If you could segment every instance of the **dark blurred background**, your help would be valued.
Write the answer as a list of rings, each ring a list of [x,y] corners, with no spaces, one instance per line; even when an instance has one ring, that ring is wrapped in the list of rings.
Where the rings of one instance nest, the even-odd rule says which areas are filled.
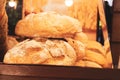
[[[107,0],[104,0],[104,3],[103,2],[104,10],[105,10],[105,18],[106,18],[106,23],[107,23],[108,36],[110,41],[111,40],[111,33],[112,33],[112,18],[113,18],[113,5],[112,5]],[[102,31],[101,25],[100,25],[99,20],[100,20],[100,17],[98,15],[97,38],[96,39],[97,41],[100,42],[101,44],[104,45],[104,38],[103,38],[103,32]],[[98,14],[99,15],[99,14]]]
[[[8,17],[9,21],[8,19],[8,30],[9,28],[8,34],[11,35],[15,35],[14,28],[15,30],[15,26],[19,19],[20,20],[22,17],[22,0],[14,0],[16,1],[13,0],[7,0],[6,9],[6,10]],[[11,3],[9,2],[11,1]],[[13,1],[14,1],[14,2],[13,3]]]

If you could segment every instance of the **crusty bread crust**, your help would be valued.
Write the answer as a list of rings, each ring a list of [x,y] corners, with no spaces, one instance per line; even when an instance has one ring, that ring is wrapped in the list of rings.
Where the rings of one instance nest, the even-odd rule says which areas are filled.
[[[31,37],[48,37],[57,38],[70,37],[74,37],[75,33],[80,32],[82,32],[82,29],[79,21],[78,20],[68,16],[64,15],[60,15],[54,12],[44,12],[42,13],[34,14],[30,14],[23,19],[18,22],[16,26],[15,32],[17,35]]]
[[[40,42],[33,40],[26,40],[24,41],[19,43],[14,47],[7,52],[4,58],[4,63],[19,64],[43,64],[58,65],[64,65],[71,66],[75,63],[76,59],[76,54],[73,48],[66,42],[61,40],[57,40],[53,41],[51,40],[47,40],[44,42],[38,41]]]

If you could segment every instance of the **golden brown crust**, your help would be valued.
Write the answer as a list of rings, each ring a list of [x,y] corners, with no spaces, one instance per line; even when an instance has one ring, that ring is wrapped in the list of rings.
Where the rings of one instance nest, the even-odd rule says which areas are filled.
[[[53,42],[49,40],[46,41],[47,49],[48,49],[50,53],[53,58],[46,61],[44,64],[48,64],[61,65],[71,65],[72,64],[73,65],[75,63],[76,59],[76,54],[74,50],[68,43],[64,41],[59,41],[61,40],[57,41],[59,40],[54,40]]]
[[[14,47],[15,45],[19,43],[16,39],[17,38],[11,37],[13,36],[8,36],[8,49],[10,49]]]
[[[97,68],[101,68],[103,67],[95,62],[84,60],[80,60],[76,62],[75,65],[75,66],[88,67]]]
[[[98,64],[104,66],[102,67],[106,67],[107,63],[108,64],[106,59],[105,56],[102,55],[102,54],[94,52],[94,51],[87,50],[85,54],[86,54],[84,58],[85,60],[92,61],[98,63]]]
[[[81,32],[80,33],[76,33],[73,39],[81,41],[82,43],[86,43],[88,41],[88,37],[85,33]]]
[[[84,59],[86,60],[95,62],[102,66],[104,68],[108,68],[109,66],[106,56],[106,53],[104,48],[99,42],[95,41],[88,41],[85,52],[85,56]]]
[[[68,16],[62,15],[60,15],[54,12],[44,12],[42,13],[34,14],[30,14],[23,19],[18,22],[16,26],[15,32],[17,35],[31,37],[47,37],[58,38],[69,37],[73,37],[76,32],[81,32],[82,30],[80,24],[81,23],[77,20]]]
[[[43,62],[49,57],[50,57],[49,52],[40,45],[41,44],[34,41],[30,41],[26,40],[22,42],[21,42],[11,49],[9,50],[8,51],[5,56],[4,59],[4,63],[8,63],[19,64],[35,64],[38,63],[36,64]],[[36,51],[35,47],[36,48],[40,49]],[[32,53],[33,51],[34,53],[35,54]],[[33,50],[30,50],[31,49]]]
[[[73,47],[76,52],[77,56],[77,60],[81,60],[85,55],[85,47],[86,47],[84,43],[83,43],[78,40],[70,39],[71,38],[67,39],[68,43]]]
[[[56,40],[56,41],[47,40],[44,42],[39,42],[34,40],[26,41],[28,40],[21,42],[7,52],[4,58],[4,63],[8,63],[21,64],[43,64],[58,65],[73,65],[75,63],[76,59],[76,54],[74,50],[67,42],[59,40],[60,41]]]
[[[86,66],[84,61],[83,60],[80,60],[76,61],[74,65],[76,66],[85,67]]]
[[[89,67],[104,68],[113,68],[110,66],[112,66],[110,61],[111,59],[110,55],[111,57],[111,53],[108,53],[107,56],[104,48],[104,46],[102,46],[99,42],[95,41],[89,41],[91,40],[87,41],[87,43],[85,45],[85,54],[83,58],[81,59],[77,59],[76,63],[75,64],[76,66]]]
[[[105,55],[105,51],[101,43],[97,42],[98,41],[88,40],[87,43],[86,50],[90,50],[103,55],[104,57]]]

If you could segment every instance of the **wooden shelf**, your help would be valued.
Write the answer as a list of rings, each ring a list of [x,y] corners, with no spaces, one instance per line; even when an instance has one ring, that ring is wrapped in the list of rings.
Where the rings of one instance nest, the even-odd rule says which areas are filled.
[[[28,64],[30,65],[22,64],[6,64],[0,63],[0,80],[2,79],[3,80],[9,80],[7,79],[12,80],[41,80],[39,79],[46,80],[120,80],[120,70],[118,69],[105,69],[91,68],[87,68],[72,66],[61,66],[45,65],[32,65]]]

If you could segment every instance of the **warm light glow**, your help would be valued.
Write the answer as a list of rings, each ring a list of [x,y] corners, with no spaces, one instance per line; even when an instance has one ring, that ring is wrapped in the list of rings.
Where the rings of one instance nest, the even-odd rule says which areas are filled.
[[[105,0],[103,1],[108,1],[109,5],[112,6],[113,4],[113,0]]]
[[[69,7],[73,5],[73,0],[65,0],[65,5]]]
[[[14,7],[18,4],[13,0],[10,0],[8,4],[9,4],[10,7]]]

